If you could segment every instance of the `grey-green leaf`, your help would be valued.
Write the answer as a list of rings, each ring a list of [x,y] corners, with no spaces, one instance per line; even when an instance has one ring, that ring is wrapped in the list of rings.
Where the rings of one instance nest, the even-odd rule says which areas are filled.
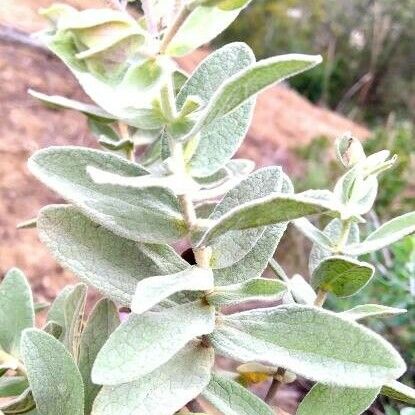
[[[245,388],[232,380],[213,374],[210,382],[206,389],[202,393],[202,397],[214,408],[224,415],[272,415],[275,413],[262,400]]]
[[[84,282],[93,286],[107,297],[122,305],[129,306],[135,291],[137,282],[144,278],[156,275],[163,275],[178,272],[187,268],[188,264],[177,255],[172,248],[166,245],[138,243],[118,236],[93,222],[72,206],[49,206],[41,210],[39,217],[39,236],[51,251],[60,264],[72,271]],[[54,305],[49,314],[51,319],[61,324],[61,318],[53,315]]]
[[[37,408],[42,415],[84,415],[84,393],[81,375],[74,362],[62,343],[61,343],[53,337],[37,329],[28,329],[23,332],[21,347],[22,355],[28,373],[28,377]]]
[[[196,149],[188,163],[189,172],[194,176],[204,177],[212,174],[225,164],[235,153],[246,134],[252,114],[253,102],[248,102],[237,110],[219,120],[215,120],[208,127],[201,130]],[[255,58],[251,49],[245,43],[231,43],[210,54],[196,69],[184,85],[177,97],[177,103],[179,110],[184,103],[186,98],[193,95],[199,96],[204,102],[208,102],[212,96],[226,79],[255,62]]]
[[[104,386],[95,401],[91,415],[156,415],[170,415],[177,411],[202,392],[208,383],[214,360],[214,350],[195,343],[191,343],[154,371],[140,378],[136,381],[115,386]]]
[[[117,308],[114,303],[107,299],[102,299],[95,306],[82,333],[79,351],[79,369],[84,383],[85,403],[85,414],[88,415],[91,413],[93,403],[101,387],[92,382],[91,375],[93,364],[98,353],[114,330],[119,326],[120,322]]]
[[[34,310],[34,306],[32,294],[29,284],[25,276],[20,270],[13,268],[6,275],[0,286],[0,348],[18,358],[21,355],[19,351],[21,334],[24,329],[33,327],[35,315]]]
[[[15,396],[22,394],[28,387],[28,383],[27,379],[23,376],[6,376],[4,377],[0,377],[0,398]]]
[[[304,71],[313,67],[321,62],[321,56],[317,56],[294,54],[288,54],[269,58],[259,61],[229,78],[215,93],[189,133],[183,139],[189,138],[216,119],[224,116],[237,108],[249,99],[253,97],[267,87]]]
[[[168,189],[156,187],[138,190],[123,186],[111,185],[101,185],[94,182],[87,173],[87,166],[130,177],[148,174],[146,170],[136,164],[106,152],[76,147],[51,147],[35,153],[29,160],[28,166],[32,173],[41,181],[68,201],[72,203],[95,222],[123,237],[138,241],[161,243],[170,242],[180,239],[186,232],[186,227],[176,198]]]
[[[325,291],[330,292],[340,297],[347,297],[356,293],[369,283],[374,274],[374,267],[368,263],[359,261],[349,257],[339,256],[332,256],[323,260],[315,269],[312,276],[311,283],[314,289],[321,289]]]
[[[132,312],[138,314],[143,313],[170,296],[181,291],[209,291],[213,289],[214,285],[213,273],[211,269],[203,268],[194,266],[178,273],[168,275],[156,276],[144,279],[137,284],[136,291],[131,306]]]
[[[396,308],[375,304],[367,304],[363,305],[359,305],[353,308],[340,313],[341,316],[354,320],[358,320],[373,316],[380,317],[392,317],[397,315],[406,313],[408,311],[405,309]]]
[[[361,255],[378,250],[395,242],[410,234],[415,232],[415,212],[410,212],[395,218],[385,223],[369,235],[364,241],[347,246],[347,253],[350,255]]]
[[[379,393],[380,387],[370,389],[358,388],[348,388],[332,386],[328,385],[316,384],[305,397],[299,406],[296,415],[320,415],[324,414],[351,415],[361,415],[365,410],[369,408]]]
[[[58,324],[63,328],[65,328],[65,316],[64,311],[66,300],[69,295],[73,290],[74,287],[71,285],[67,285],[61,290],[53,302],[48,312],[47,319],[48,322],[52,321]]]
[[[133,381],[151,372],[166,362],[192,339],[198,336],[213,332],[215,321],[215,311],[213,307],[204,305],[200,301],[173,307],[157,312],[148,312],[140,315],[132,314],[127,321],[121,324],[110,337],[98,355],[93,368],[92,377],[94,383],[108,385],[115,385]]]
[[[218,353],[241,362],[259,361],[269,365],[282,367],[307,378],[319,382],[342,386],[365,388],[377,387],[402,375],[406,368],[405,363],[396,350],[380,336],[361,325],[343,318],[332,312],[314,307],[298,305],[287,305],[265,309],[253,310],[222,317],[222,321],[209,338]]]
[[[215,239],[229,231],[249,229],[288,221],[309,215],[320,214],[332,214],[334,215],[339,213],[339,206],[331,201],[314,198],[309,195],[297,194],[274,193],[268,196],[257,199],[243,204],[232,209],[220,218],[206,233],[203,238],[201,244],[208,244]]]
[[[415,389],[412,388],[397,381],[391,381],[382,386],[381,394],[389,397],[393,399],[413,405],[415,405]]]
[[[262,301],[275,301],[279,299],[283,296],[287,289],[286,285],[281,280],[262,278],[255,278],[244,282],[227,286],[217,287],[213,290],[213,292],[207,295],[207,300],[210,304],[218,306],[231,305],[246,301],[251,301],[255,300]]]

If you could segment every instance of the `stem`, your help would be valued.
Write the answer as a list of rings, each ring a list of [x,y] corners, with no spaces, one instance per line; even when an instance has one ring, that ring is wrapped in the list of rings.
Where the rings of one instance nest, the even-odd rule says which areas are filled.
[[[282,383],[279,379],[282,379],[282,377],[285,374],[286,370],[282,368],[278,368],[277,372],[274,377],[264,400],[269,405],[274,398],[279,388]]]
[[[166,85],[162,87],[160,94],[161,102],[161,108],[164,116],[168,121],[172,121],[176,118],[177,114],[174,97],[172,81],[169,81]]]
[[[159,49],[160,54],[164,54],[169,44],[180,28],[189,15],[190,15],[191,11],[186,5],[183,5],[179,11],[175,19],[172,24],[167,30],[164,36]]]
[[[314,302],[314,305],[317,307],[323,307],[324,304],[327,298],[327,293],[325,290],[319,289],[317,293],[317,296]]]
[[[118,123],[118,127],[120,132],[121,138],[124,140],[130,140],[130,135],[128,127],[128,125],[120,121]],[[135,148],[134,143],[131,147],[126,150],[126,155],[127,159],[131,161],[135,161]]]
[[[349,235],[352,223],[353,222],[349,219],[350,220],[342,221],[342,226],[339,239],[337,244],[335,248],[335,253],[337,253],[341,252],[344,248],[347,242]]]
[[[281,266],[272,258],[269,261],[269,265],[276,275],[278,277],[282,280],[288,284],[290,281],[289,277],[287,275]]]

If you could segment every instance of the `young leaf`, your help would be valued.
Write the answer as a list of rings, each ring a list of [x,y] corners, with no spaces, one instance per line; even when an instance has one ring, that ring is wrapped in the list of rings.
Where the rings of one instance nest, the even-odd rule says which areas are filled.
[[[204,305],[200,302],[196,302],[169,308],[159,312],[150,312],[138,315],[133,313],[127,321],[123,323],[115,330],[97,356],[92,372],[92,379],[95,384],[114,385],[133,381],[153,371],[170,359],[191,340],[198,336],[210,333],[214,330],[215,311],[213,307]]]
[[[201,291],[212,290],[214,286],[213,273],[211,269],[202,268],[196,265],[178,273],[167,275],[150,277],[138,282],[131,306],[132,313],[140,314],[150,309],[163,300],[180,291]]]
[[[264,89],[276,83],[302,72],[315,66],[321,62],[321,56],[315,56],[295,54],[288,54],[269,58],[259,61],[229,78],[215,93],[191,130],[181,139],[186,140],[194,136],[201,128],[206,127],[213,121],[226,115],[237,108],[249,99],[253,97]]]
[[[330,292],[340,297],[347,297],[356,293],[369,283],[374,274],[375,269],[371,264],[359,261],[349,257],[339,256],[332,256],[323,260],[315,269],[312,276],[311,283],[314,289],[322,289],[325,291]]]
[[[409,387],[397,381],[391,381],[382,386],[381,394],[393,399],[412,405],[415,405],[415,389]]]
[[[0,286],[0,348],[17,358],[20,356],[20,340],[23,329],[33,327],[35,317],[33,299],[31,289],[25,275],[19,270],[15,268],[8,271]]]
[[[21,348],[23,358],[28,374],[30,385],[36,404],[37,409],[44,415],[84,415],[84,394],[82,380],[80,373],[71,357],[63,345],[53,337],[37,329],[26,329],[22,335]]]
[[[218,353],[241,362],[259,361],[269,365],[282,367],[314,381],[341,386],[368,388],[377,387],[402,375],[406,367],[404,362],[395,349],[380,336],[358,324],[340,317],[333,312],[308,306],[296,305],[289,305],[265,309],[253,310],[222,317],[222,322],[209,338]],[[265,325],[267,330],[262,330]]]
[[[298,229],[309,239],[324,249],[328,250],[332,247],[333,243],[327,234],[320,230],[311,223],[308,219],[304,218],[300,218],[293,221],[293,223],[296,227]]]
[[[222,200],[218,203],[213,212],[209,217],[209,220],[214,221],[220,220],[225,215],[242,204],[267,196],[273,193],[281,191],[283,182],[283,174],[280,167],[269,167],[255,171],[243,180],[235,187],[225,194]],[[243,258],[252,248],[262,235],[265,229],[264,227],[251,229],[231,231],[209,244],[212,251],[210,266],[215,269],[229,266]]]
[[[322,260],[332,255],[331,250],[318,243],[314,243],[310,252],[309,263],[309,269],[311,275],[314,270]],[[323,232],[329,239],[335,243],[337,243],[340,237],[342,225],[340,219],[335,218],[324,228]],[[359,228],[356,223],[352,223],[350,231],[347,242],[347,244],[357,243],[360,239]]]
[[[11,377],[7,376],[5,377],[0,377],[0,398],[10,397],[13,396],[17,396],[23,393],[29,387],[28,382],[26,378],[22,376],[15,376]]]
[[[5,415],[14,414],[20,414],[27,413],[35,407],[35,402],[30,388],[28,388],[17,397],[11,400],[6,400],[6,403],[0,403],[0,411],[3,411]]]
[[[219,287],[216,287],[213,292],[207,295],[207,300],[210,304],[218,306],[230,305],[245,301],[259,300],[262,301],[275,301],[281,298],[286,291],[287,287],[283,282],[275,279],[255,278],[242,283]]]
[[[146,277],[169,274],[181,271],[187,268],[188,264],[177,255],[172,248],[166,245],[146,244],[136,242],[122,238],[99,226],[70,206],[50,206],[41,210],[39,218],[39,236],[51,251],[59,263],[73,272],[83,281],[93,286],[109,298],[122,305],[129,306],[135,291],[137,282]],[[56,318],[51,318],[60,324],[62,323]]]
[[[353,244],[347,246],[347,253],[350,255],[361,255],[378,250],[390,245],[408,235],[415,232],[415,212],[410,212],[395,218],[385,223],[373,232],[362,242]]]
[[[87,285],[80,283],[75,286],[65,299],[64,310],[65,325],[64,326],[65,330],[64,335],[64,343],[76,363],[78,360],[80,335],[83,325],[83,318],[87,294]]]
[[[89,104],[84,103],[64,97],[55,95],[47,95],[37,91],[30,89],[28,90],[28,94],[38,99],[47,105],[51,105],[59,108],[70,109],[80,112],[95,119],[102,119],[106,121],[106,122],[114,120],[113,116],[100,108],[100,107]]]
[[[295,274],[289,281],[289,288],[291,293],[297,302],[301,304],[313,305],[317,297],[316,293],[309,283],[299,274]]]
[[[196,149],[188,163],[188,168],[191,175],[198,177],[205,177],[214,173],[232,157],[240,145],[247,131],[251,118],[253,107],[253,102],[248,102],[237,110],[219,120],[212,122],[209,127],[201,129]],[[177,104],[179,111],[184,104],[186,98],[193,95],[199,96],[204,102],[208,102],[223,82],[231,76],[255,62],[255,58],[251,49],[245,43],[231,43],[210,54],[198,67],[184,85],[177,97]]]
[[[154,371],[140,378],[136,381],[115,386],[104,386],[95,401],[91,415],[137,415],[170,415],[181,408],[187,403],[200,394],[209,382],[211,370],[214,362],[214,349],[204,347],[199,344],[191,343]]]
[[[91,375],[93,364],[98,353],[114,330],[119,326],[120,322],[117,308],[114,303],[107,299],[102,299],[95,306],[82,333],[79,350],[79,369],[83,380],[85,397],[85,413],[90,415],[93,403],[101,387],[92,382]]]
[[[257,199],[240,205],[232,209],[224,215],[206,232],[200,245],[208,245],[212,241],[229,231],[241,230],[260,227],[261,226],[279,223],[288,221],[309,215],[318,214],[339,214],[339,206],[333,202],[312,197],[310,195],[275,193],[268,196]]]
[[[131,177],[148,174],[148,172],[138,165],[106,152],[76,147],[51,147],[37,152],[29,159],[28,166],[32,173],[45,184],[73,204],[94,221],[123,237],[138,241],[161,243],[174,241],[181,238],[186,232],[186,227],[176,197],[170,192],[163,188],[152,188],[139,190],[121,186],[97,184],[91,179],[86,170],[88,166]]]
[[[382,317],[388,317],[406,313],[408,310],[398,308],[394,308],[376,304],[367,304],[363,305],[359,305],[353,308],[340,313],[340,315],[346,318],[353,320],[358,320],[373,316]]]
[[[275,413],[262,400],[245,388],[232,380],[213,374],[210,382],[206,389],[202,393],[202,397],[213,407],[219,411],[224,415],[272,415]]]
[[[66,300],[69,295],[73,290],[74,287],[71,285],[67,285],[61,290],[53,302],[48,312],[47,317],[47,322],[54,322],[59,325],[63,328],[65,327],[65,316],[64,311]]]
[[[245,0],[238,7],[227,10],[215,6],[203,5],[197,7],[192,11],[171,41],[166,49],[166,53],[171,56],[182,56],[187,54],[204,44],[209,42],[229,26],[237,17],[241,10],[249,4],[250,0]],[[195,30],[195,28],[203,28],[203,30]]]
[[[365,410],[369,408],[379,393],[380,387],[370,389],[337,387],[328,385],[316,384],[305,397],[299,406],[296,415],[317,415],[326,414],[349,415],[361,415]]]

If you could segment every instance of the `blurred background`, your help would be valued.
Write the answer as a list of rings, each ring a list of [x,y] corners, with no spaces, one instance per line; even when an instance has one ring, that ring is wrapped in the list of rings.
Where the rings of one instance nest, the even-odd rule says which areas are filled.
[[[293,177],[298,191],[310,188],[330,187],[342,171],[333,158],[332,143],[337,136],[349,131],[362,140],[368,153],[387,148],[400,157],[395,169],[382,177],[376,212],[368,219],[368,228],[398,214],[415,209],[415,0],[254,0],[235,23],[208,47],[215,48],[227,42],[238,40],[248,43],[259,58],[285,53],[321,53],[325,62],[313,70],[294,78],[289,83],[271,88],[259,97],[252,126],[238,156],[251,158],[260,166],[279,164]],[[26,91],[30,87],[45,93],[62,95],[76,99],[87,100],[65,66],[29,38],[26,34],[42,29],[46,23],[37,14],[37,9],[52,4],[49,0],[0,0],[0,276],[11,266],[19,266],[29,276],[39,301],[50,300],[66,284],[74,280],[73,276],[59,267],[38,240],[34,230],[16,230],[18,223],[35,216],[40,206],[60,201],[31,177],[26,168],[26,160],[34,150],[51,145],[75,145],[96,146],[96,142],[89,134],[83,116],[69,111],[57,111],[46,108],[28,96]],[[404,382],[415,385],[415,235],[370,258],[377,268],[376,278],[362,293],[345,300],[330,299],[329,308],[342,310],[360,303],[377,303],[408,309],[408,314],[387,320],[373,320],[366,322],[386,337],[403,353],[410,368]],[[306,277],[309,245],[299,233],[290,229],[277,253],[278,260],[290,274],[300,273]],[[399,408],[383,397],[367,414],[399,415]],[[288,396],[285,409],[292,412],[299,395],[305,393],[309,385],[305,383],[294,391],[280,391]],[[184,69],[191,71],[208,52],[207,48],[179,61]],[[80,8],[105,6],[105,0],[60,0]]]

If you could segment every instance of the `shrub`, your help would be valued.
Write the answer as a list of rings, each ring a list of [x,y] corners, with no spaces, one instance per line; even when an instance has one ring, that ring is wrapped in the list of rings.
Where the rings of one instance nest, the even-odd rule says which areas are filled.
[[[404,214],[380,226],[365,239],[359,240],[359,225],[371,209],[378,190],[378,175],[390,169],[396,160],[386,150],[366,156],[358,141],[346,135],[337,141],[337,154],[346,171],[332,190],[312,190],[296,194],[289,178],[278,166],[253,171],[252,161],[231,159],[243,139],[251,118],[255,95],[263,89],[320,63],[319,56],[287,55],[256,61],[250,48],[242,43],[232,43],[210,54],[190,76],[177,70],[172,57],[187,54],[223,30],[249,1],[245,0],[196,0],[184,5],[161,34],[158,18],[147,7],[158,2],[145,2],[146,19],[137,21],[124,10],[99,9],[80,12],[62,4],[43,11],[53,25],[41,35],[46,45],[64,61],[97,106],[32,91],[33,95],[47,103],[84,112],[103,150],[74,147],[52,147],[36,152],[29,160],[30,171],[69,204],[45,206],[34,221],[41,239],[61,265],[74,272],[83,282],[60,293],[48,311],[47,324],[41,329],[33,328],[36,306],[24,275],[17,269],[9,271],[0,288],[1,396],[18,396],[2,405],[1,412],[49,415],[166,415],[199,411],[199,400],[225,415],[272,414],[270,406],[214,367],[214,357],[224,356],[242,364],[239,372],[273,379],[266,401],[270,402],[279,384],[293,381],[298,374],[317,383],[298,408],[298,415],[329,413],[361,414],[380,393],[413,404],[415,391],[396,381],[405,371],[405,363],[390,343],[358,322],[362,317],[399,314],[405,311],[371,303],[338,314],[322,308],[327,295],[350,296],[361,290],[373,278],[374,266],[356,257],[378,250],[415,231],[415,212]],[[311,286],[299,274],[289,279],[272,257],[289,222],[293,222],[315,243],[310,258]],[[85,323],[84,314],[88,283],[103,295]],[[182,239],[191,246],[196,264],[191,266],[174,249]],[[305,216],[329,215],[330,224],[321,232]],[[235,312],[235,307],[254,299],[267,306]],[[269,262],[280,279],[261,277]],[[119,307],[132,309],[120,324]]]

